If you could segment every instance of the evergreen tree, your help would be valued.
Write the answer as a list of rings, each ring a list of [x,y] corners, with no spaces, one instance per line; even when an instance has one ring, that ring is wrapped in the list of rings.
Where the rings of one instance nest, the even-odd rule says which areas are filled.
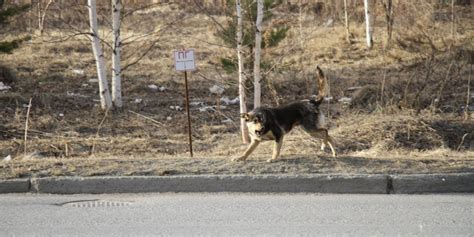
[[[7,25],[11,22],[9,22],[9,18],[22,13],[28,10],[30,6],[28,4],[16,6],[4,7],[4,0],[0,0],[0,28],[5,29]],[[19,47],[22,42],[30,39],[30,37],[22,37],[24,38],[19,38],[9,41],[0,41],[0,53],[11,53],[14,49]],[[4,33],[5,32],[0,32],[0,33]]]
[[[257,5],[254,0],[241,0],[242,13],[244,18],[242,33],[242,46],[244,51],[248,54],[252,55],[245,63],[245,67],[248,71],[253,67],[253,49],[255,45],[255,33],[256,29],[255,24],[257,16]],[[268,10],[282,4],[282,0],[264,0],[263,33],[262,31],[263,38],[261,46],[264,49],[270,47],[274,47],[286,37],[289,27],[284,24],[274,24],[268,23],[272,20],[273,14]],[[222,39],[224,43],[230,47],[235,48],[237,47],[236,35],[237,19],[236,13],[233,9],[235,9],[235,0],[226,1],[228,5],[227,9],[231,9],[227,14],[229,16],[229,21],[225,24],[224,28],[217,31],[217,36]],[[227,57],[225,58],[221,58],[221,63],[224,69],[229,72],[237,71],[238,65],[236,57]],[[262,68],[265,68],[266,63],[261,63]]]

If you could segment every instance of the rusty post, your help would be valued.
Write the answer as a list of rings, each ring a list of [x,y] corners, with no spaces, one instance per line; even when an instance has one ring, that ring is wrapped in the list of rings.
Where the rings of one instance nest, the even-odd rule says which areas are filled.
[[[185,86],[186,108],[188,124],[188,128],[189,144],[190,156],[193,157],[192,139],[191,122],[190,116],[189,99],[188,85],[187,76],[187,71],[184,72],[185,80]]]

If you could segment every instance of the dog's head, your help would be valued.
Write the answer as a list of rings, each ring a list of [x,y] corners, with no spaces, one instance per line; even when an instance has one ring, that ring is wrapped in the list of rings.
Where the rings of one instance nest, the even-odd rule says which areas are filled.
[[[247,125],[251,131],[252,132],[254,132],[257,136],[261,136],[265,134],[268,130],[269,129],[266,123],[267,120],[265,112],[260,110],[256,110],[249,113],[241,113],[241,118],[242,118],[246,121]]]

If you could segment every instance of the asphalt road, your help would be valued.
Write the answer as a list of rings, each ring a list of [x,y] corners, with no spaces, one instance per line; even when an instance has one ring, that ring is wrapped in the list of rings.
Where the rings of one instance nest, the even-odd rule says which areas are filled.
[[[124,194],[102,195],[56,195],[34,194],[14,194],[0,195],[0,236],[154,236],[158,235],[201,236],[257,235],[284,236],[304,235],[315,236],[339,236],[343,235],[358,236],[404,236],[408,235],[441,236],[474,236],[474,195],[328,195],[306,194],[241,194],[224,193],[212,194],[206,193],[170,194]]]

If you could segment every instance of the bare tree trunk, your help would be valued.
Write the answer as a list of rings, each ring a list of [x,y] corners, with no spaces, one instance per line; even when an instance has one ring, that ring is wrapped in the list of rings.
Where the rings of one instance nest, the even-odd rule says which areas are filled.
[[[92,44],[93,52],[95,59],[96,63],[97,73],[99,84],[99,92],[101,104],[101,108],[104,110],[109,110],[112,106],[112,102],[106,76],[105,65],[105,61],[101,46],[100,41],[98,34],[97,12],[96,9],[96,0],[88,0],[89,15],[90,21],[90,36]]]
[[[112,100],[115,107],[120,108],[122,107],[122,103],[121,80],[121,67],[120,63],[121,51],[121,39],[120,37],[121,33],[120,29],[121,23],[120,13],[122,8],[122,0],[112,0],[112,8],[113,30],[113,41],[114,49],[113,47],[112,68],[112,74],[113,72],[112,81]]]
[[[364,0],[365,17],[366,25],[366,39],[368,48],[371,49],[372,47],[373,41],[372,34],[371,17],[371,13],[369,8],[370,3],[369,0]]]
[[[54,3],[55,0],[49,0],[43,10],[41,7],[41,2],[43,1],[38,1],[38,20],[39,34],[42,35],[44,31],[44,23],[48,9],[52,3]]]
[[[240,0],[236,0],[237,22],[237,52],[238,62],[239,84],[239,91],[240,109],[240,113],[247,113],[246,100],[246,95],[245,86],[246,78],[244,72],[244,64],[242,54],[242,27],[243,21],[242,17],[241,2]],[[243,143],[249,143],[249,139],[248,128],[244,118],[240,118],[240,123]]]
[[[41,35],[42,29],[41,21],[42,9],[41,11],[42,7],[41,8],[42,4],[42,0],[37,0],[36,5],[37,3],[37,16],[38,20],[37,21],[38,25],[38,29],[40,32]]]
[[[254,108],[259,107],[261,104],[261,86],[260,82],[261,78],[260,72],[261,50],[262,32],[263,6],[263,0],[257,0],[257,11],[256,28],[255,45],[254,70]]]
[[[455,16],[454,5],[455,1],[453,0],[451,0],[451,35],[453,40],[453,44],[454,44],[455,36]]]
[[[382,2],[385,12],[386,23],[387,37],[386,47],[388,47],[390,43],[392,37],[393,27],[393,21],[394,23],[393,14],[393,0],[382,0]]]
[[[345,20],[346,36],[346,41],[350,44],[351,44],[351,40],[349,26],[348,16],[347,5],[347,0],[344,0],[344,12]]]
[[[304,63],[305,61],[304,54],[299,55],[299,63],[300,69],[299,69],[302,75],[302,78],[306,79],[305,80],[306,86],[306,90],[308,98],[313,94],[312,80],[308,78],[307,77]],[[299,23],[298,28],[299,26],[299,41],[300,49],[303,53],[305,49],[305,45],[303,33],[303,19],[304,21],[303,14],[304,8],[303,4],[303,0],[299,0],[298,4],[299,12],[299,20],[298,18]]]
[[[465,110],[464,109],[465,120],[469,120],[470,116],[469,106],[471,98],[470,85],[471,87],[471,81],[472,67],[473,63],[471,61],[469,74],[468,78],[467,89],[467,94]]]

